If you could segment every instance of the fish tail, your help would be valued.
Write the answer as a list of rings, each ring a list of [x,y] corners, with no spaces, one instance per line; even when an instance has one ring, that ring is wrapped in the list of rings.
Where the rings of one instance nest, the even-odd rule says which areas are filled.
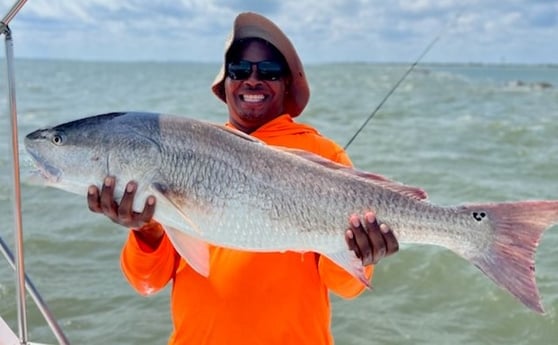
[[[470,260],[499,286],[508,291],[527,307],[541,314],[544,312],[535,278],[535,253],[543,232],[553,224],[558,223],[558,201],[523,201],[517,202],[488,204],[482,205],[472,205],[467,208],[478,210],[472,213],[474,217],[488,216],[495,229],[493,241],[484,253]],[[487,211],[483,216],[482,211]],[[478,213],[479,208],[483,210]]]

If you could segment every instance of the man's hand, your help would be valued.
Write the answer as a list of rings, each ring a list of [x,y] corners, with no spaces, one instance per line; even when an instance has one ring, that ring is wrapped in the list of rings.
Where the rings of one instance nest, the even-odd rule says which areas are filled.
[[[156,248],[160,242],[164,232],[160,226],[150,226],[149,224],[152,220],[155,211],[156,201],[155,197],[151,196],[147,198],[142,212],[135,212],[132,207],[137,187],[137,183],[133,181],[128,182],[122,198],[119,205],[114,199],[114,194],[115,178],[111,176],[107,176],[104,181],[101,191],[94,185],[90,186],[88,190],[87,200],[89,209],[93,212],[103,214],[117,224],[133,229],[143,242],[147,244],[152,248]]]
[[[362,264],[365,266],[372,264],[376,264],[379,260],[398,251],[399,247],[398,241],[389,227],[385,224],[378,224],[374,212],[367,212],[364,216],[364,222],[362,222],[357,214],[351,215],[349,222],[351,227],[346,230],[345,239],[348,245],[349,249],[354,251],[357,257],[362,260]]]
[[[155,198],[151,196],[147,198],[144,208],[142,212],[135,212],[132,208],[135,195],[137,188],[137,184],[133,181],[128,182],[120,204],[114,201],[114,195],[115,177],[109,176],[105,178],[100,194],[98,189],[95,185],[89,186],[87,198],[89,209],[94,212],[103,214],[109,218],[114,222],[120,225],[130,228],[139,228],[146,224],[152,219],[155,209]]]

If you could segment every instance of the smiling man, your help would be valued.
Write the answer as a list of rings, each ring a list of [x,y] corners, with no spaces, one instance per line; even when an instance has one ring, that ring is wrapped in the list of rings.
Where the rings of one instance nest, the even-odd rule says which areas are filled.
[[[248,134],[252,132],[285,112],[283,101],[289,87],[290,82],[288,66],[281,54],[272,45],[261,39],[254,38],[240,40],[233,45],[227,55],[226,65],[228,76],[224,81],[225,97],[229,112],[230,125]]]
[[[142,213],[133,212],[132,206],[136,188],[135,182],[129,182],[119,205],[113,200],[114,177],[108,177],[100,193],[96,186],[91,186],[88,196],[89,207],[92,211],[104,214],[117,223],[132,228],[121,255],[122,270],[131,285],[142,295],[148,295],[163,289],[171,280],[173,285],[171,298],[173,331],[168,344],[333,344],[329,290],[345,298],[355,297],[366,288],[363,283],[325,257],[312,252],[257,253],[210,246],[210,273],[208,277],[201,276],[178,255],[160,224],[152,220],[156,199],[149,198]],[[268,144],[306,150],[341,164],[351,165],[349,158],[340,146],[323,136],[313,127],[295,122],[293,118],[298,117],[307,104],[310,92],[301,62],[292,44],[279,28],[266,18],[254,13],[242,13],[235,20],[232,34],[226,46],[224,63],[213,84],[212,91],[228,106],[229,118],[227,125],[260,139]],[[357,215],[347,215],[347,229],[345,237],[348,246],[362,261],[369,279],[372,275],[372,264],[398,250],[398,244],[392,232],[385,226],[380,227],[372,213],[367,213],[361,222]]]

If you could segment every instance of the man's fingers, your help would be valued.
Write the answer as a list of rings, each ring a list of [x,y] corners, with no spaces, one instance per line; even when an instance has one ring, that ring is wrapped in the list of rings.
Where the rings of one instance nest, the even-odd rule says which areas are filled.
[[[362,263],[364,264],[374,264],[384,257],[386,253],[386,244],[384,240],[383,235],[374,214],[370,213],[367,213],[364,218],[365,218],[365,226],[367,230],[368,238],[371,244],[372,249],[372,253],[370,258],[366,258],[370,260]]]
[[[394,233],[393,232],[386,224],[380,224],[380,229],[383,235],[385,243],[386,243],[386,251],[385,256],[389,256],[389,255],[393,254],[399,250],[399,245]]]
[[[399,245],[394,233],[386,224],[379,224],[376,218],[375,213],[371,212],[367,212],[362,222],[359,216],[355,214],[351,215],[349,220],[350,226],[346,231],[345,235],[345,239],[350,250],[352,250],[361,261],[364,266],[377,263],[383,258],[398,251]]]
[[[93,185],[88,188],[87,199],[89,209],[94,212],[103,214],[109,218],[114,222],[125,227],[140,228],[152,220],[155,210],[156,200],[154,196],[150,196],[145,200],[144,208],[140,213],[133,210],[134,199],[137,191],[137,183],[133,181],[128,182],[126,186],[119,204],[114,200],[115,185],[116,181],[114,176],[107,176],[104,180],[100,192],[98,187]]]
[[[369,240],[368,234],[365,228],[362,224],[358,216],[354,215],[350,217],[350,222],[352,233],[353,231],[355,245],[358,250],[357,256],[364,262],[371,261],[372,251],[371,244]]]
[[[93,185],[88,188],[87,199],[89,209],[93,212],[98,213],[102,213],[102,209],[100,203],[99,190],[97,186]]]
[[[349,248],[349,250],[353,251],[357,257],[357,258],[361,258],[361,254],[359,249],[357,245],[356,246],[355,238],[353,230],[349,229],[347,229],[345,235],[345,239],[347,244]]]
[[[142,213],[138,214],[138,221],[145,223],[150,222],[153,217],[155,210],[156,199],[152,196],[150,196],[146,199]]]
[[[106,215],[114,221],[116,221],[117,217],[117,205],[114,199],[114,192],[115,178],[110,176],[105,178],[101,191],[100,199],[100,203],[102,211]]]
[[[133,221],[134,212],[133,211],[133,202],[137,188],[137,184],[133,181],[127,183],[124,193],[117,211],[119,220],[124,224],[127,224]]]

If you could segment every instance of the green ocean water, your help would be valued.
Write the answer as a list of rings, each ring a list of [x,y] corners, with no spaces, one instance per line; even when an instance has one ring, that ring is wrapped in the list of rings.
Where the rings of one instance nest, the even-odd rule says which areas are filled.
[[[420,65],[402,84],[347,150],[356,167],[385,175],[407,184],[419,186],[428,191],[431,202],[446,205],[474,202],[558,198],[558,68],[549,66]],[[476,268],[444,249],[427,246],[403,246],[399,253],[382,261],[377,267],[372,290],[349,302],[333,297],[332,327],[337,344],[554,344],[558,338],[558,229],[556,225],[545,233],[537,254],[537,279],[546,315],[535,314],[498,288]],[[27,272],[73,344],[165,344],[171,328],[169,313],[169,289],[149,298],[138,296],[127,284],[120,273],[119,256],[126,230],[87,210],[85,198],[56,190],[29,184],[25,179],[32,167],[20,143],[25,261]],[[210,93],[209,87],[219,66],[212,64],[178,63],[125,63],[16,60],[16,76],[19,137],[37,128],[104,112],[130,110],[164,112],[222,122],[226,120],[226,107]],[[312,91],[311,101],[299,120],[314,125],[325,135],[344,145],[409,66],[400,64],[311,64],[307,69]],[[5,71],[0,71],[0,220],[0,236],[13,248],[13,224],[10,138]],[[0,315],[15,329],[17,322],[14,275],[9,265],[0,258]],[[29,334],[32,342],[55,343],[55,339],[30,299],[28,299]]]

